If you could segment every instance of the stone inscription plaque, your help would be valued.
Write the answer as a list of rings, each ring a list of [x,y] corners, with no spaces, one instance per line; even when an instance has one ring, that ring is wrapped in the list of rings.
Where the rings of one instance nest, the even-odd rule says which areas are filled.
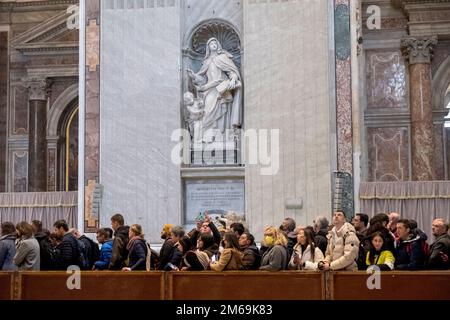
[[[185,196],[186,224],[194,224],[195,217],[201,212],[208,211],[212,217],[226,213],[229,211],[234,211],[240,214],[244,214],[245,204],[245,200],[244,179],[211,180],[209,179],[200,180],[185,181]]]

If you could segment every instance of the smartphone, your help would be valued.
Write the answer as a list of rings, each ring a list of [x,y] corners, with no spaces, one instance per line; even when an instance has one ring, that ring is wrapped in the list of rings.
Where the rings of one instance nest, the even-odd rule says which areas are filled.
[[[168,264],[171,269],[173,270],[177,270],[179,268],[177,267],[171,263],[169,262]]]

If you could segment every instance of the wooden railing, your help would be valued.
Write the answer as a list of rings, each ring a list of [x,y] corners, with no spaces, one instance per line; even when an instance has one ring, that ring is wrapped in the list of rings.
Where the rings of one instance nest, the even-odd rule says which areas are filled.
[[[79,279],[80,289],[69,289],[67,283],[76,284],[76,280],[64,272],[0,272],[0,300],[122,300],[126,299],[141,300],[316,300],[373,300],[377,299],[390,300],[405,299],[450,300],[450,272],[382,272],[379,284],[381,289],[368,289],[367,282],[369,275],[363,272],[331,272],[321,273],[317,272],[287,271],[273,273],[256,271],[256,272],[135,272],[82,272]],[[376,286],[376,281],[368,281]]]

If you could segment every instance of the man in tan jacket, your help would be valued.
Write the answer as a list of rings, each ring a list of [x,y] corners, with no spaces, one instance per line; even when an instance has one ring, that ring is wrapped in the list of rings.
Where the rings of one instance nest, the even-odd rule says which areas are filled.
[[[342,211],[336,211],[333,216],[333,229],[327,234],[328,244],[324,261],[318,265],[320,270],[329,270],[336,271],[338,270],[353,271],[357,270],[356,258],[358,257],[359,245],[359,241],[356,235],[356,232],[354,228],[351,224],[346,222],[345,216]]]

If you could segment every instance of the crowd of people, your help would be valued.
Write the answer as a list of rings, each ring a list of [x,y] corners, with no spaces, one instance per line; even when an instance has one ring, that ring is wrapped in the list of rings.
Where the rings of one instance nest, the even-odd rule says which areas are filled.
[[[318,216],[312,226],[297,226],[293,218],[285,218],[279,227],[269,226],[264,229],[264,236],[259,246],[255,243],[255,238],[243,224],[238,222],[218,228],[207,214],[200,214],[196,220],[196,227],[187,233],[182,226],[167,224],[162,228],[161,237],[164,241],[158,254],[145,239],[142,227],[138,224],[127,226],[121,213],[111,216],[111,228],[100,228],[96,234],[97,242],[69,227],[65,219],[54,222],[53,232],[43,229],[41,221],[21,222],[16,225],[6,221],[1,224],[0,251],[0,270],[6,271],[23,270],[64,270],[74,265],[83,270],[112,270],[133,271],[138,270],[191,271],[262,270],[270,271],[289,270],[351,270],[377,269],[382,271],[397,270],[449,270],[450,241],[449,224],[439,217],[432,222],[433,243],[429,245],[427,235],[418,227],[416,220],[402,219],[398,213],[378,213],[369,220],[368,214],[357,213],[349,224],[342,210],[333,213],[331,226],[325,216]]]

